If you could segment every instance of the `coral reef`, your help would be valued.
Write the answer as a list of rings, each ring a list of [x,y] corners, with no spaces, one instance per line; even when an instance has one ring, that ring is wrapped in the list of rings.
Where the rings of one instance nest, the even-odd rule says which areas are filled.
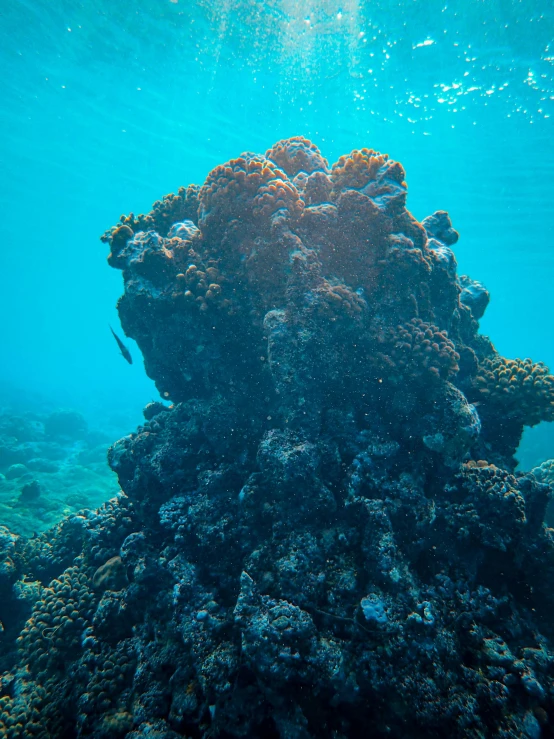
[[[475,391],[479,398],[486,401],[490,409],[495,408],[498,414],[506,415],[527,426],[533,426],[542,421],[554,421],[554,377],[550,375],[548,368],[542,363],[533,363],[530,359],[520,360],[508,360],[499,356],[484,359],[474,380]]]
[[[479,404],[479,412],[487,429],[489,438],[498,449],[502,447],[513,454],[520,440],[524,426],[532,427],[543,421],[554,421],[554,376],[550,375],[548,368],[542,362],[534,363],[529,359],[510,360],[495,354],[485,358],[480,362],[478,370],[466,390],[468,398]]]
[[[97,511],[72,515],[45,534],[29,540],[0,528],[0,668],[0,737],[189,737],[317,739],[450,737],[468,739],[554,736],[553,622],[554,531],[543,523],[551,495],[550,470],[516,473],[514,454],[523,427],[551,417],[553,379],[542,364],[501,358],[477,327],[489,298],[484,286],[458,274],[452,247],[459,237],[443,210],[419,223],[405,208],[407,188],[401,165],[371,149],[356,150],[330,167],[313,143],[297,137],[279,142],[262,156],[248,153],[212,170],[202,188],[189,188],[156,204],[150,216],[123,219],[103,237],[111,244],[110,264],[123,271],[124,293],[118,305],[124,331],[139,343],[148,373],[170,405],[148,403],[143,425],[111,446],[108,459],[124,491]]]

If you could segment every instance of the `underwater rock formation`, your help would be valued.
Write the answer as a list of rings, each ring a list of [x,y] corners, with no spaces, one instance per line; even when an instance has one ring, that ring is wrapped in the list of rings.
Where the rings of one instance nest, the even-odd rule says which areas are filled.
[[[552,487],[532,474],[516,474],[513,455],[524,427],[552,417],[554,381],[543,365],[502,359],[477,327],[489,298],[484,286],[458,274],[452,248],[459,236],[442,210],[419,223],[406,208],[407,189],[402,165],[368,148],[352,152],[331,167],[311,141],[297,137],[276,143],[264,156],[248,153],[212,170],[202,188],[191,187],[157,202],[150,214],[124,217],[102,237],[110,246],[109,264],[123,271],[124,293],[118,305],[123,328],[141,347],[147,372],[171,406],[148,404],[143,427],[113,444],[108,457],[124,492],[99,510],[69,517],[48,534],[29,541],[0,530],[4,636],[1,646],[0,737],[248,737],[293,739],[367,737],[546,737],[554,735],[553,609],[554,532],[543,524]]]

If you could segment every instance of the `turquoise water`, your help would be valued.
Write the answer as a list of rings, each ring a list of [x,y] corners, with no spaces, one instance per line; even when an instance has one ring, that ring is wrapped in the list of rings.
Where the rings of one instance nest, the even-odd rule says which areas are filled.
[[[142,405],[158,395],[143,370],[137,347],[130,342],[136,361],[131,367],[120,357],[107,325],[119,326],[114,304],[121,292],[121,275],[105,265],[106,250],[97,237],[124,212],[147,212],[155,198],[190,182],[201,184],[212,167],[246,150],[263,152],[282,136],[304,135],[312,139],[332,162],[355,147],[373,147],[404,163],[409,189],[408,206],[419,220],[439,208],[448,210],[461,238],[455,250],[461,271],[485,283],[493,298],[481,326],[505,357],[530,357],[554,365],[552,284],[554,269],[551,240],[554,193],[554,149],[551,145],[554,115],[554,11],[551,2],[367,2],[348,0],[201,1],[89,0],[85,2],[14,1],[3,5],[0,17],[2,96],[0,135],[2,246],[0,250],[3,396],[22,401],[35,393],[52,402],[80,410],[97,425],[120,413],[122,426],[138,422]],[[533,461],[550,447],[535,429]]]

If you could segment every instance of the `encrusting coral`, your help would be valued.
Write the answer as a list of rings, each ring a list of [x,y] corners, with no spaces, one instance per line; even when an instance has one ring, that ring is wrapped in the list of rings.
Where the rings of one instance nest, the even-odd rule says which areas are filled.
[[[376,345],[380,349],[372,355],[371,359],[388,380],[394,382],[407,382],[430,381],[449,378],[457,372],[459,356],[445,331],[440,331],[437,327],[414,317],[409,323],[393,328],[388,328],[376,335]]]
[[[496,355],[484,359],[474,380],[474,386],[479,399],[485,400],[492,413],[495,408],[499,414],[516,420],[527,426],[533,426],[542,421],[554,421],[554,378],[543,363],[534,363],[529,359],[512,361]]]
[[[277,212],[282,211],[292,218],[300,216],[304,206],[294,185],[289,180],[286,174],[270,160],[255,154],[247,153],[240,157],[216,168],[210,173],[200,191],[198,216],[199,224],[203,229],[225,227],[229,221],[237,218],[252,219],[262,219],[266,222]]]
[[[553,622],[554,532],[543,523],[551,492],[550,469],[516,473],[514,452],[524,426],[552,418],[554,379],[542,364],[501,358],[477,326],[490,297],[484,287],[466,276],[459,277],[452,247],[459,238],[444,210],[419,222],[405,208],[407,189],[402,165],[371,149],[356,150],[330,166],[312,142],[296,137],[278,142],[263,155],[247,153],[212,170],[202,188],[190,187],[157,202],[149,215],[123,218],[102,237],[111,245],[110,264],[123,271],[124,293],[118,305],[123,328],[142,348],[146,370],[170,405],[148,403],[143,426],[110,447],[109,460],[124,492],[99,510],[71,516],[48,534],[29,541],[0,529],[0,589],[4,630],[0,648],[0,737],[201,737],[281,739],[384,737],[535,738],[554,736]]]
[[[289,177],[293,178],[301,172],[308,176],[318,171],[328,173],[329,167],[328,162],[321,154],[318,148],[310,141],[304,137],[298,136],[282,140],[278,142],[265,153],[266,158],[276,163]]]

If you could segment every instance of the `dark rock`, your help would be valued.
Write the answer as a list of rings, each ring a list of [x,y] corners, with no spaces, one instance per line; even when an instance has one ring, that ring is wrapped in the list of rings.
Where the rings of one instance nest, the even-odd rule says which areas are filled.
[[[93,577],[93,587],[97,590],[121,590],[125,585],[127,581],[125,570],[121,557],[116,556],[111,558],[103,565],[97,569]]]
[[[75,440],[84,438],[87,434],[88,428],[86,421],[80,412],[69,410],[59,410],[46,417],[44,421],[44,428],[46,437],[57,439],[62,438]]]
[[[25,503],[32,503],[38,500],[41,494],[41,487],[39,483],[35,480],[27,484],[22,487],[20,492],[19,501]]]
[[[52,461],[44,458],[37,457],[29,459],[26,463],[27,468],[33,471],[37,472],[54,473],[59,471],[59,465]]]

